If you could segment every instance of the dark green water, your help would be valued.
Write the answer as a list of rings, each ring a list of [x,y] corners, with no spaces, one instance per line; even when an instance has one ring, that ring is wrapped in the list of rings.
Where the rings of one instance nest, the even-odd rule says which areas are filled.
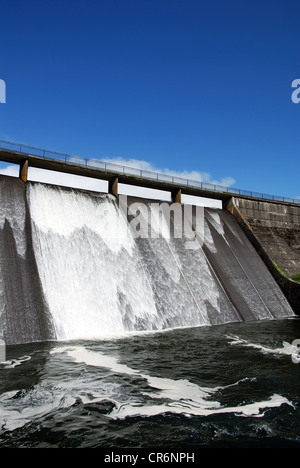
[[[0,447],[49,448],[103,448],[107,449],[130,448],[180,449],[217,448],[300,448],[300,400],[299,391],[300,363],[293,362],[292,356],[297,357],[297,348],[291,344],[300,337],[300,318],[289,319],[172,330],[158,333],[129,335],[116,339],[94,342],[43,343],[8,347],[5,363],[0,364]]]

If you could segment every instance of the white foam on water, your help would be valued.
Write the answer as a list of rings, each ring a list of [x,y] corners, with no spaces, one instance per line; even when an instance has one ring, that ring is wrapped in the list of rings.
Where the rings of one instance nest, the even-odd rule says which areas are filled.
[[[151,402],[146,405],[138,401],[122,402],[110,413],[110,417],[117,419],[121,419],[134,416],[151,416],[168,412],[190,416],[192,415],[205,416],[220,413],[233,413],[237,415],[261,417],[263,416],[262,410],[281,406],[284,403],[293,406],[285,397],[275,394],[271,396],[268,400],[231,407],[221,407],[220,402],[209,399],[212,395],[221,390],[229,387],[217,387],[213,388],[201,387],[184,379],[176,380],[151,376],[140,372],[118,362],[116,358],[88,350],[84,348],[77,347],[72,349],[66,349],[67,354],[77,362],[82,362],[88,365],[99,367],[105,367],[116,373],[127,374],[137,376],[145,379],[154,392],[141,393],[151,399],[160,399],[165,401],[158,405]]]
[[[252,417],[263,417],[264,413],[260,410],[265,410],[287,404],[293,406],[287,399],[279,395],[272,395],[269,400],[264,401],[251,404],[234,407],[227,407],[221,408],[207,405],[207,403],[199,402],[192,403],[188,401],[173,402],[163,405],[155,405],[139,407],[128,405],[122,405],[119,410],[111,412],[111,417],[118,419],[123,419],[127,417],[147,416],[151,416],[168,413],[182,414],[188,416],[209,416],[213,414],[232,413],[236,415]],[[215,405],[219,404],[215,401]]]
[[[2,361],[4,362],[0,362],[0,368],[11,369],[21,365],[31,359],[31,357],[29,356],[24,356],[22,357],[17,359]]]
[[[0,427],[8,431],[12,431],[45,416],[55,410],[59,410],[61,408],[67,408],[73,405],[76,401],[76,397],[68,392],[59,390],[57,387],[54,392],[52,387],[48,387],[47,382],[35,386],[28,391],[13,391],[4,393],[0,397]]]
[[[264,345],[253,343],[245,339],[241,338],[237,336],[226,336],[231,345],[237,345],[245,347],[252,348],[258,350],[264,354],[279,356],[290,356],[295,358],[295,361],[299,355],[300,350],[297,344],[300,344],[300,340],[296,340],[292,343],[290,343],[283,341],[281,347],[274,348],[268,347]]]
[[[46,416],[62,409],[66,409],[71,407],[80,400],[84,403],[94,402],[101,402],[118,390],[119,385],[98,381],[93,375],[81,377],[72,375],[68,378],[68,374],[59,379],[55,368],[60,368],[62,356],[65,360],[66,354],[57,349],[52,354],[58,354],[57,361],[52,357],[49,368],[46,360],[45,364],[44,373],[44,378],[34,385],[23,389],[6,392],[0,395],[0,430],[12,431],[39,420],[43,420]],[[25,356],[12,361],[7,361],[1,369],[4,372],[16,366],[22,364],[30,358]]]
[[[46,377],[36,384],[27,389],[10,391],[0,395],[0,430],[12,431],[25,425],[43,419],[48,415],[60,410],[69,408],[80,401],[85,404],[111,401],[115,408],[105,416],[111,419],[120,419],[137,416],[148,417],[166,413],[181,414],[187,417],[196,416],[208,416],[215,414],[229,413],[246,417],[263,417],[265,410],[286,404],[293,407],[292,403],[282,395],[274,394],[267,400],[231,407],[221,406],[220,402],[211,398],[219,392],[233,386],[238,386],[241,381],[225,387],[201,387],[185,379],[177,380],[152,376],[121,363],[115,357],[99,352],[89,350],[81,346],[59,346],[51,351],[49,365],[45,363],[44,373]],[[99,378],[95,379],[95,374],[88,372],[66,375],[64,379],[58,379],[56,368],[60,368],[61,362],[65,363],[70,358],[69,369],[72,362],[86,366],[91,366],[99,369]],[[127,388],[128,377],[143,379],[145,383],[139,393],[137,390],[139,383],[133,382]],[[19,365],[28,360],[29,356],[25,356],[15,361],[15,365]],[[7,368],[12,367],[7,361]],[[127,378],[124,382],[123,376]]]

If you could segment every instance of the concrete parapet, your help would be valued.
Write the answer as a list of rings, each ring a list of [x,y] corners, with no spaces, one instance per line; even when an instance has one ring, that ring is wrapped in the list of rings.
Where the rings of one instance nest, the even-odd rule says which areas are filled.
[[[291,205],[276,203],[265,201],[259,201],[234,197],[235,203],[239,210],[252,226],[263,227],[267,227],[300,230],[300,206]]]

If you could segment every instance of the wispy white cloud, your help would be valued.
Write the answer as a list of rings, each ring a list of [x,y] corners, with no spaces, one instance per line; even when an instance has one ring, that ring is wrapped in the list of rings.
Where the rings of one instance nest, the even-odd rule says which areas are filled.
[[[146,161],[142,160],[133,159],[115,158],[102,158],[102,161],[110,163],[138,169],[145,171],[156,172],[180,178],[186,179],[213,184],[229,187],[235,184],[235,179],[230,176],[225,177],[220,180],[212,179],[211,175],[207,172],[197,171],[189,171],[185,170],[181,171],[175,171],[171,169],[167,168],[162,169],[154,166],[150,163]]]

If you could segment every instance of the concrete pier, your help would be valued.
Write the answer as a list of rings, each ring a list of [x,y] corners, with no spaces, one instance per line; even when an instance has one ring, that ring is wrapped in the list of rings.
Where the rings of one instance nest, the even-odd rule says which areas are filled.
[[[173,190],[171,194],[172,198],[172,202],[175,203],[177,203],[181,205],[182,204],[181,193],[182,195],[182,190],[180,189],[175,189],[177,190]]]
[[[108,185],[108,192],[116,197],[118,197],[119,193],[118,192],[118,177],[112,178],[114,179],[109,180]]]
[[[24,182],[26,183],[28,178],[28,170],[29,164],[28,159],[24,159],[20,164],[19,178]]]

